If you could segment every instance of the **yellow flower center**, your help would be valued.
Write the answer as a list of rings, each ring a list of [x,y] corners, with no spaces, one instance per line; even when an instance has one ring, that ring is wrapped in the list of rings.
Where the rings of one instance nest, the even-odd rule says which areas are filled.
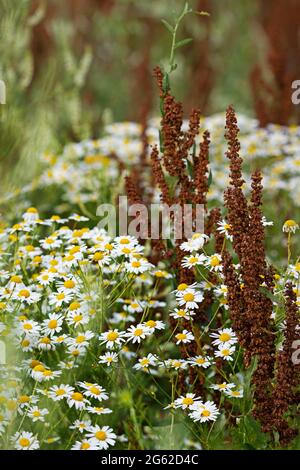
[[[48,324],[48,328],[53,329],[55,329],[57,327],[58,323],[56,319],[53,319],[49,321]]]
[[[104,257],[104,253],[98,252],[96,252],[93,256],[93,260],[95,261],[99,261],[103,259]]]
[[[227,333],[223,333],[219,335],[219,340],[222,342],[226,342],[230,340],[231,339],[231,335]]]
[[[75,315],[74,318],[74,322],[76,323],[80,322],[83,318],[83,316],[81,315]]]
[[[201,358],[199,358],[195,361],[199,364],[201,364],[205,363],[205,359]]]
[[[80,248],[79,246],[75,246],[73,247],[69,250],[69,254],[72,255],[76,253],[80,252]]]
[[[146,322],[146,326],[150,328],[154,328],[156,325],[156,321],[152,320],[150,320]]]
[[[286,221],[285,221],[284,225],[288,227],[296,227],[298,225],[295,220],[291,219],[290,219]]]
[[[36,208],[32,207],[31,207],[29,208],[28,208],[26,212],[28,213],[32,213],[36,214],[38,212]]]
[[[87,442],[83,442],[81,445],[81,450],[88,450],[90,448],[90,444]]]
[[[40,364],[37,365],[32,369],[36,372],[44,372],[45,370],[44,366]]]
[[[182,283],[178,285],[177,288],[178,291],[183,291],[188,288],[188,285],[184,283]]]
[[[119,334],[116,332],[110,332],[109,334],[108,332],[107,339],[109,341],[114,341],[118,338]]]
[[[183,398],[182,402],[183,404],[188,406],[193,404],[194,402],[194,400],[193,399],[189,397],[184,397],[186,398]]]
[[[213,267],[220,265],[220,261],[218,257],[216,256],[212,256],[210,260],[210,265]]]
[[[69,307],[70,310],[73,311],[78,309],[79,307],[80,309],[80,303],[75,301],[76,302],[72,302]]]
[[[21,446],[22,447],[27,447],[31,444],[30,443],[29,439],[25,438],[21,438],[19,441],[19,443]]]
[[[82,394],[78,392],[74,392],[71,396],[71,397],[74,401],[78,401],[79,402],[83,401],[83,397],[84,398]]]
[[[134,336],[141,336],[143,333],[143,329],[139,328],[137,328],[134,333]]]
[[[81,343],[85,341],[85,337],[84,335],[80,335],[76,337],[76,341],[77,345],[79,343]]]
[[[188,293],[184,295],[183,298],[185,302],[190,302],[194,301],[195,296],[194,295],[193,293]]]
[[[209,410],[205,409],[201,412],[202,416],[207,417],[208,417],[212,414],[211,413]]]
[[[107,436],[105,432],[103,431],[97,431],[95,434],[95,436],[98,440],[103,441],[105,440]]]
[[[71,288],[75,287],[75,282],[72,280],[68,280],[64,282],[64,287],[67,288]]]
[[[178,340],[182,340],[186,339],[186,334],[182,333],[180,333],[176,335],[176,337]]]
[[[146,359],[142,359],[140,363],[143,367],[144,367],[148,366],[150,361],[148,360],[150,359],[144,358]]]
[[[186,312],[183,310],[181,309],[176,312],[178,316],[181,316],[182,317],[186,315]]]
[[[51,344],[51,340],[47,337],[42,337],[44,338],[41,338],[39,342],[43,344]]]
[[[137,268],[139,268],[141,265],[142,264],[138,261],[134,261],[131,263],[132,267]]]
[[[18,294],[19,298],[20,297],[28,298],[30,295],[30,294],[29,290],[25,289],[21,289]]]
[[[19,401],[21,404],[28,403],[30,401],[30,397],[26,395],[21,396],[19,397]]]

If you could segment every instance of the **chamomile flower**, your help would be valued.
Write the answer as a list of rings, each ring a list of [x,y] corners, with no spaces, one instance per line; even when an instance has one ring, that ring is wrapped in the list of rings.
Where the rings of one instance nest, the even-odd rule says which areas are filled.
[[[82,451],[89,450],[99,450],[99,448],[98,444],[91,439],[84,439],[81,441],[76,441],[74,445],[71,448],[71,450],[78,450]]]
[[[46,336],[42,336],[38,339],[37,344],[37,348],[41,351],[46,351],[55,350],[56,346],[54,342],[51,337]]]
[[[141,301],[131,301],[126,305],[124,305],[124,310],[128,310],[131,313],[141,313],[143,310],[143,305]]]
[[[110,323],[115,324],[122,322],[134,322],[135,320],[134,316],[130,315],[130,313],[125,311],[121,311],[123,312],[114,312],[114,313],[110,321]]]
[[[127,340],[133,343],[133,344],[137,342],[138,343],[139,343],[144,339],[151,334],[151,330],[144,324],[139,324],[136,326],[132,325],[125,333],[125,337],[129,339]]]
[[[219,297],[222,296],[226,297],[228,292],[228,289],[226,285],[222,284],[221,285],[215,288],[214,289],[215,294]]]
[[[180,296],[187,291],[191,289],[194,290],[199,286],[195,281],[194,283],[189,285],[185,283],[181,283],[176,287],[178,288],[170,293],[175,293],[176,297]]]
[[[117,435],[113,432],[113,429],[108,426],[105,426],[101,427],[98,425],[94,425],[96,426],[90,426],[88,430],[87,436],[91,439],[92,443],[98,446],[98,448],[102,450],[102,449],[106,450],[109,446],[114,446]]]
[[[176,308],[175,307],[174,312],[170,313],[170,316],[174,318],[175,319],[183,319],[190,320],[195,314],[196,313],[191,310],[181,309]]]
[[[144,258],[134,259],[134,258],[129,261],[130,262],[125,263],[125,269],[130,273],[139,274],[149,270],[154,266],[150,263]]]
[[[114,243],[117,245],[115,246],[126,247],[133,247],[137,245],[138,245],[138,243],[137,239],[131,236],[119,236],[115,238]]]
[[[46,408],[41,409],[36,406],[35,406],[28,409],[27,415],[32,421],[33,422],[39,421],[41,422],[45,422],[45,416],[50,413],[49,412]]]
[[[155,277],[158,278],[166,279],[170,279],[172,278],[172,274],[171,274],[164,270],[155,270],[152,272]]]
[[[161,330],[165,329],[166,325],[162,321],[158,320],[156,320],[150,319],[152,320],[148,320],[143,323],[144,326],[149,329],[149,333],[153,333],[156,330]]]
[[[33,351],[36,346],[37,348],[38,340],[38,336],[33,335],[33,336],[26,335],[25,338],[22,339],[20,343],[20,346],[23,352],[28,352]]]
[[[100,401],[109,399],[108,398],[108,396],[104,388],[99,385],[94,383],[82,382],[78,382],[78,385],[84,390],[83,392],[84,396],[95,398]]]
[[[225,235],[225,238],[231,241],[233,240],[233,237],[231,233],[232,228],[230,224],[229,224],[224,220],[217,222],[218,228],[217,226],[217,230],[222,234]]]
[[[204,264],[204,261],[206,261],[206,257],[203,255],[198,255],[194,254],[196,255],[191,255],[183,258],[182,265],[185,268],[191,269],[196,266],[199,265]]]
[[[37,438],[33,433],[24,431],[22,431],[14,434],[14,435],[11,439],[15,449],[20,450],[34,450],[39,449],[39,442]]]
[[[218,272],[222,271],[222,258],[220,254],[216,253],[206,258],[206,265],[211,271]]]
[[[50,369],[43,366],[44,365],[39,364],[32,369],[31,374],[32,378],[38,382],[47,381],[53,380],[61,375],[61,371],[57,370],[58,371],[54,371]]]
[[[295,220],[289,219],[288,221],[287,219],[283,225],[283,229],[282,227],[283,232],[291,233],[295,234],[296,230],[300,229],[298,224]]]
[[[196,403],[190,406],[191,413],[189,413],[189,417],[195,422],[200,421],[200,423],[206,422],[209,421],[214,421],[218,418],[219,412],[216,405],[211,401],[207,401],[204,403],[200,402],[196,402]]]
[[[234,344],[238,342],[236,335],[232,329],[230,328],[226,328],[222,329],[219,329],[217,333],[213,333],[209,336],[215,340],[211,343],[214,345],[220,346],[224,347],[233,345]]]
[[[228,397],[235,398],[243,398],[243,390],[239,389],[241,390],[236,390],[228,389],[230,390],[226,390],[225,393]]]
[[[226,346],[225,344],[225,347],[221,345],[219,345],[219,349],[214,352],[215,356],[218,357],[222,358],[224,360],[229,361],[233,361],[233,357],[232,356],[235,351],[235,347],[233,346]]]
[[[68,324],[75,327],[75,328],[80,327],[80,325],[88,324],[90,319],[87,313],[81,310],[77,310],[75,311],[69,311],[67,314],[66,320]]]
[[[75,294],[78,290],[79,287],[77,282],[74,278],[68,277],[70,278],[66,278],[63,282],[58,282],[57,284],[58,292],[62,292],[68,294]]]
[[[59,384],[61,385],[56,385],[52,386],[49,390],[49,396],[52,400],[57,401],[59,401],[69,396],[74,392],[74,388],[67,384]]]
[[[63,316],[59,314],[53,313],[51,313],[48,318],[43,321],[42,324],[42,330],[44,334],[52,336],[56,333],[59,333],[62,329],[63,320]]]
[[[107,352],[103,355],[100,355],[99,358],[99,363],[107,365],[108,367],[112,365],[113,363],[117,363],[118,361],[118,357],[117,353],[113,352]]]
[[[113,329],[115,330],[110,330],[106,332],[100,334],[99,338],[101,342],[101,344],[105,344],[107,348],[111,349],[117,346],[118,346],[122,345],[120,344],[125,341],[124,336],[126,336],[124,331],[120,331],[117,329]]]
[[[93,332],[89,330],[86,331],[81,333],[78,333],[76,337],[69,337],[65,339],[66,344],[74,346],[79,345],[86,346],[88,345],[90,340],[95,336]]]
[[[38,218],[39,220],[39,215],[38,210],[34,207],[29,207],[26,211],[22,216],[25,221],[25,222],[30,223],[36,221]]]
[[[219,384],[214,384],[209,387],[217,391],[224,392],[228,391],[236,386],[234,383],[229,383],[223,382]]]
[[[67,398],[67,402],[70,408],[74,406],[77,410],[81,410],[85,409],[87,405],[90,405],[90,403],[84,396],[81,392],[74,391],[70,393]]]
[[[57,274],[49,271],[43,271],[37,278],[37,279],[42,286],[47,286],[51,284],[54,280],[56,278]]]
[[[31,395],[27,395],[23,394],[18,397],[18,405],[20,409],[27,408],[33,405],[38,402],[38,396]]]
[[[205,369],[212,365],[212,363],[213,363],[211,359],[201,355],[200,355],[193,357],[189,358],[188,362],[189,362],[190,365],[198,367],[201,367]]]
[[[62,245],[62,241],[59,239],[54,235],[50,236],[50,237],[40,240],[40,244],[44,250],[53,250],[60,247]]]
[[[73,220],[77,222],[84,222],[90,220],[86,217],[75,213],[68,217],[69,220]]]
[[[150,353],[147,356],[142,358],[137,361],[139,362],[132,367],[137,370],[146,370],[148,371],[150,366],[155,366],[157,363],[157,357],[154,355]]]
[[[189,343],[194,340],[194,335],[190,332],[188,330],[184,329],[183,331],[175,335],[176,341],[177,339],[176,343],[177,345],[182,343],[185,344]]]
[[[13,299],[17,300],[22,303],[28,304],[32,304],[36,303],[40,300],[41,296],[40,294],[34,291],[32,287],[26,286],[23,285],[15,289],[15,290],[12,295]]]
[[[70,293],[62,292],[58,292],[54,293],[51,293],[49,297],[49,304],[55,306],[53,307],[58,308],[62,307],[63,304],[67,304],[71,302],[72,296]]]
[[[192,405],[193,405],[200,400],[201,400],[200,397],[196,397],[195,394],[191,393],[187,393],[186,395],[181,396],[174,401],[175,408],[188,409],[186,408],[191,409]]]
[[[91,425],[91,421],[88,419],[82,420],[78,419],[74,421],[74,422],[70,427],[70,429],[77,430],[81,433],[86,432],[87,430]]]
[[[191,252],[201,250],[205,243],[209,238],[207,235],[200,233],[194,233],[190,239],[187,242],[183,242],[180,246],[180,247],[182,251],[187,251]]]
[[[40,333],[40,325],[35,321],[27,319],[25,319],[21,321],[17,328],[17,331],[21,333],[21,332],[25,334],[27,336],[38,336]]]
[[[185,309],[189,309],[193,310],[198,308],[198,304],[202,302],[204,297],[203,298],[203,294],[191,288],[189,288],[178,294],[177,297],[178,304],[181,306],[184,306]]]
[[[99,416],[104,414],[108,414],[112,413],[112,410],[108,408],[97,406],[87,406],[86,411],[92,414],[98,415]]]

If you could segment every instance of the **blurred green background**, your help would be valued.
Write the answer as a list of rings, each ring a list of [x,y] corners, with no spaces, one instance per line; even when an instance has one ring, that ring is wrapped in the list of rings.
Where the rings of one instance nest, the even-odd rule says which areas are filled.
[[[185,2],[180,0],[77,0],[0,0],[0,77],[7,85],[7,104],[0,107],[0,134],[1,194],[14,187],[29,182],[38,169],[38,155],[45,150],[59,151],[65,143],[99,135],[104,123],[123,120],[142,120],[146,115],[158,115],[157,95],[152,74],[153,66],[166,63],[170,47],[170,35],[161,22],[162,17],[172,22],[172,17],[182,9]],[[191,106],[198,107],[206,114],[223,111],[231,102],[239,112],[254,115],[250,76],[253,65],[265,57],[267,45],[259,15],[262,3],[277,3],[282,0],[263,1],[259,0],[190,0],[190,7],[210,12],[210,18],[191,14],[180,28],[179,36],[194,38],[192,43],[178,50],[177,59],[178,67],[172,78],[173,89],[184,104],[187,115]]]

